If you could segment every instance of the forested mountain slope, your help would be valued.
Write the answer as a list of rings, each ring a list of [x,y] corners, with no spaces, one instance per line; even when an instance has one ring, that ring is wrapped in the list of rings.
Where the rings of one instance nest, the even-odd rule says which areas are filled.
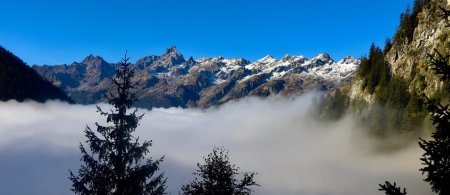
[[[424,97],[428,97],[434,101],[443,102],[448,101],[449,96],[448,92],[449,86],[438,77],[432,70],[429,64],[430,56],[445,55],[449,54],[449,30],[447,21],[443,16],[443,9],[448,9],[449,1],[431,0],[416,0],[413,6],[408,8],[401,15],[400,23],[396,33],[393,37],[387,39],[384,49],[371,45],[368,56],[362,58],[354,80],[351,84],[340,88],[333,94],[321,100],[319,113],[322,118],[336,119],[342,117],[346,113],[357,113],[364,123],[374,134],[384,137],[393,132],[400,133],[411,132],[421,128],[429,122]]]
[[[63,91],[56,87],[36,73],[37,72],[25,64],[22,60],[4,48],[0,46],[0,101],[5,101],[13,99],[18,101],[31,100],[42,102],[52,99],[57,99],[65,101],[70,101]]]

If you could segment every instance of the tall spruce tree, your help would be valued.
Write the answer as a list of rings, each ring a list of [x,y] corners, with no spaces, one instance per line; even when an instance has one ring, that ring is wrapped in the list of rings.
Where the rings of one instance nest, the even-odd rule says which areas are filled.
[[[156,160],[148,159],[144,158],[149,152],[148,148],[152,145],[152,141],[145,141],[139,144],[139,137],[134,137],[132,134],[138,126],[140,119],[144,116],[137,114],[138,109],[130,110],[130,109],[136,99],[135,90],[137,83],[133,83],[131,79],[134,75],[134,71],[131,67],[126,54],[116,69],[116,76],[111,80],[116,89],[115,93],[104,94],[110,105],[115,108],[107,113],[97,106],[97,112],[106,117],[106,121],[111,126],[103,126],[97,123],[95,124],[97,128],[95,133],[88,125],[84,131],[87,138],[86,142],[89,147],[89,152],[81,142],[79,148],[83,154],[81,159],[84,163],[78,171],[77,177],[71,170],[69,179],[72,181],[73,190],[76,194],[87,195],[136,195],[147,194],[152,195],[165,194],[165,188],[166,180],[163,173],[156,175],[159,168],[159,164],[163,161],[163,157]]]

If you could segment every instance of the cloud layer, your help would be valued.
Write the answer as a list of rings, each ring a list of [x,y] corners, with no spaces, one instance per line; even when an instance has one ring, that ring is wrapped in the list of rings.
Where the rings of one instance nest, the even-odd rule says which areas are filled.
[[[272,100],[246,99],[236,103],[229,103],[218,109],[201,110],[172,108],[168,109],[141,110],[145,115],[136,133],[142,140],[153,140],[150,157],[157,158],[165,155],[165,160],[161,167],[168,178],[168,192],[177,195],[182,185],[190,181],[197,162],[202,162],[202,157],[210,153],[214,146],[223,146],[230,150],[230,160],[244,171],[254,171],[259,172],[255,179],[262,186],[255,189],[257,194],[290,194],[319,195],[326,194],[337,195],[360,194],[372,195],[383,194],[377,191],[378,185],[386,180],[394,181],[407,188],[408,194],[431,194],[428,184],[422,181],[423,177],[418,170],[421,165],[418,159],[422,153],[417,144],[389,153],[376,152],[373,148],[375,141],[365,135],[350,117],[331,123],[324,123],[313,119],[308,112],[312,103],[313,94],[292,100],[270,99]],[[76,171],[80,165],[79,158],[78,143],[86,141],[83,132],[85,125],[93,127],[95,122],[106,123],[105,119],[98,115],[94,106],[70,105],[58,102],[50,102],[46,104],[8,102],[0,104],[0,194],[71,194],[68,176],[68,169]],[[110,106],[101,104],[104,109]]]

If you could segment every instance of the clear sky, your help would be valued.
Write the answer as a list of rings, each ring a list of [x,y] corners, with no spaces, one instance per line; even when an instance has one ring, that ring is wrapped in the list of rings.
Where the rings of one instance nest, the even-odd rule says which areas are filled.
[[[366,54],[372,41],[383,47],[386,37],[392,37],[398,25],[400,14],[412,0],[274,0],[230,0],[224,1],[212,0],[62,0],[0,0],[0,44],[17,55],[30,65],[37,64],[59,64],[80,61],[90,54],[101,56],[110,62],[117,62],[127,49],[132,61],[147,55],[159,55],[172,45],[176,45],[179,51],[187,58],[191,55],[195,58],[222,56],[227,58],[242,57],[254,61],[269,54],[279,58],[286,54],[310,57],[323,52],[329,53],[336,61],[348,55],[360,57]]]

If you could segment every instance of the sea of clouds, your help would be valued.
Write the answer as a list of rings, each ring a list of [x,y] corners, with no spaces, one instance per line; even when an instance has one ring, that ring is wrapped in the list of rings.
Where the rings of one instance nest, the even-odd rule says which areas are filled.
[[[380,195],[378,184],[388,180],[407,188],[408,194],[426,195],[431,193],[429,185],[422,181],[424,177],[419,170],[421,166],[419,159],[423,152],[414,141],[406,147],[388,152],[380,152],[373,148],[377,141],[367,136],[350,116],[335,122],[323,122],[314,119],[310,113],[314,95],[306,95],[293,100],[271,99],[246,99],[207,110],[172,108],[167,109],[139,110],[145,115],[135,133],[142,140],[153,140],[153,145],[150,149],[149,157],[158,158],[164,155],[165,159],[160,168],[168,177],[168,194],[178,194],[182,186],[193,179],[192,173],[196,168],[196,162],[203,162],[202,158],[212,151],[214,146],[222,146],[229,149],[230,160],[244,171],[254,171],[258,173],[254,179],[262,186],[255,188],[255,194],[267,195],[271,194],[290,195],[350,195],[355,194]],[[73,194],[70,190],[69,169],[76,172],[80,165],[81,154],[78,148],[79,142],[86,143],[83,131],[86,125],[95,128],[94,122],[105,124],[105,118],[97,114],[95,105],[71,105],[59,102],[49,102],[42,104],[32,102],[20,103],[10,101],[0,103],[0,194],[23,194],[50,195]],[[110,108],[107,104],[98,104],[106,110]]]

